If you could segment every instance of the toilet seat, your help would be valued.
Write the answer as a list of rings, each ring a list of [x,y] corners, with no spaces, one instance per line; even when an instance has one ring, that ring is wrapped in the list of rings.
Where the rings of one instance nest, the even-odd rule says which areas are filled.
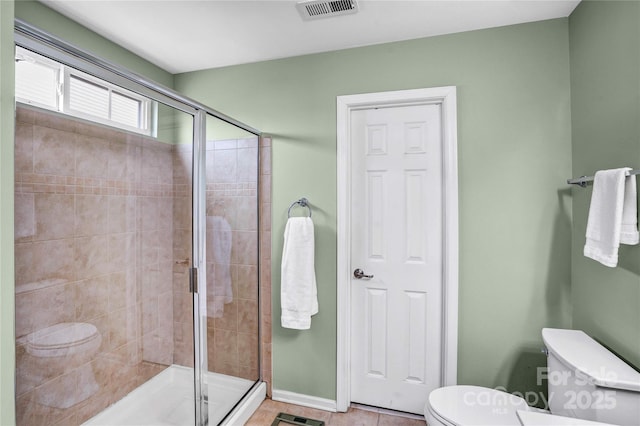
[[[450,426],[484,425],[499,426],[520,426],[516,410],[529,411],[529,407],[524,399],[514,395],[488,388],[464,385],[439,388],[430,393],[425,409],[432,416],[445,425]]]
[[[82,349],[79,348],[98,340],[100,336],[97,329],[93,324],[83,323],[59,323],[32,333],[27,336],[25,344],[27,352],[38,357],[47,357],[68,356]]]
[[[431,426],[431,421],[430,417],[436,419],[439,423],[440,424],[444,426],[458,426],[454,424],[439,416],[439,414],[433,410],[428,402],[427,403],[425,407],[425,417],[427,421],[428,426]]]

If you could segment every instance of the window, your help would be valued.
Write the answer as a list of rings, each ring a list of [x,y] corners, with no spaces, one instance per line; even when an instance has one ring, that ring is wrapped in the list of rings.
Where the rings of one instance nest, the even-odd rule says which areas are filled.
[[[76,116],[85,118],[122,128],[150,134],[149,110],[151,101],[139,95],[91,76],[66,67],[64,71],[64,87],[63,111]]]
[[[58,101],[59,75],[60,65],[52,61],[45,60],[45,58],[38,58],[38,60],[31,55],[19,51],[16,55],[15,76],[16,83],[15,92],[16,98],[24,102],[50,109],[57,109]]]
[[[108,125],[148,135],[152,135],[151,118],[152,101],[142,96],[66,66],[19,47],[16,47],[16,99],[21,102],[45,108]]]

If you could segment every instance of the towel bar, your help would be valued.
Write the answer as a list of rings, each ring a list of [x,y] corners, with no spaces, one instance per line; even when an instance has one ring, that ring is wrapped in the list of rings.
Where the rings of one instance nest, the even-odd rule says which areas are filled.
[[[299,205],[301,207],[305,207],[308,209],[310,218],[312,216],[312,212],[308,199],[304,197],[292,203],[288,209],[288,210],[287,214],[289,219],[291,216],[291,210],[295,205]]]
[[[573,184],[578,185],[584,188],[585,187],[591,182],[593,182],[594,178],[594,176],[582,176],[580,177],[566,180],[568,184]],[[639,175],[640,173],[640,169],[635,169],[637,170],[630,170],[627,175],[628,176]]]

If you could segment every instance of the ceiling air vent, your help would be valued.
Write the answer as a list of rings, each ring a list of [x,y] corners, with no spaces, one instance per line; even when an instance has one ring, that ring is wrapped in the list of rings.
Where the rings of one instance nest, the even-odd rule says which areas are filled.
[[[309,1],[301,1],[296,4],[296,6],[303,19],[308,20],[341,15],[357,13],[358,7],[356,0],[336,0],[332,1],[320,0],[311,0]]]

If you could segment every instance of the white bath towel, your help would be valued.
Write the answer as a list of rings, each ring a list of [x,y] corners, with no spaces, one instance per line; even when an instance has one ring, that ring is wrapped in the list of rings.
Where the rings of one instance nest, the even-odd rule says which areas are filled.
[[[282,327],[302,330],[310,328],[311,316],[318,312],[317,290],[314,261],[314,226],[310,217],[293,217],[288,219],[285,230],[281,270],[281,321]]]
[[[232,242],[232,229],[226,218],[219,216],[207,216],[207,271],[209,287],[208,298],[208,315],[214,318],[219,318],[223,316],[224,310],[224,305],[233,302],[232,281],[230,268],[231,264]]]
[[[597,261],[608,267],[616,267],[618,260],[618,250],[620,243],[629,244],[638,244],[639,238],[637,224],[637,195],[635,177],[626,175],[630,168],[623,168],[595,172],[594,184],[589,213],[586,234],[586,243],[584,247],[584,255]]]

